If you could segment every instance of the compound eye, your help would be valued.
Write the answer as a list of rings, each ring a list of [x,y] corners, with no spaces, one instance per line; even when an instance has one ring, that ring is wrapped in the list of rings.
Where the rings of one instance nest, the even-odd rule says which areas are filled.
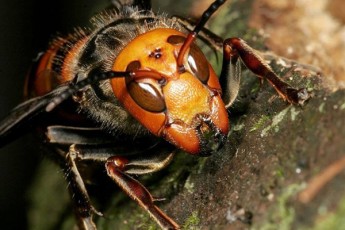
[[[161,87],[159,83],[155,80],[148,77],[148,78],[141,79],[138,81],[128,78],[126,78],[126,86],[129,93],[133,100],[142,108],[150,112],[158,113],[163,112],[166,108],[164,98],[161,91]],[[132,61],[127,67],[127,71],[134,71],[139,69],[141,65],[139,61]]]
[[[201,50],[197,45],[193,44],[191,44],[189,52],[187,59],[188,64],[191,71],[199,80],[205,84],[207,84],[207,82],[209,78],[209,64],[205,56]],[[168,38],[167,42],[174,45],[182,45],[184,42],[186,38],[182,36],[177,35],[173,35]]]
[[[205,56],[201,50],[197,45],[193,44],[192,44],[187,58],[189,66],[192,72],[199,80],[205,84],[207,84],[209,77],[209,64]]]

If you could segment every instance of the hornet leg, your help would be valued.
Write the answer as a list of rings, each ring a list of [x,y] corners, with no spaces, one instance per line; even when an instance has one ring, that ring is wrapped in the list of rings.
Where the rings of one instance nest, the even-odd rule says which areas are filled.
[[[249,70],[250,70],[260,78],[265,79],[271,84],[282,98],[290,103],[302,105],[310,96],[305,88],[300,89],[296,89],[291,86],[278,77],[273,71],[256,52],[256,51],[239,38],[229,38],[224,41],[223,48],[223,62],[222,71],[220,77],[220,82],[224,90],[223,98],[228,108],[231,105],[235,99],[238,93],[240,81],[240,66],[238,59],[240,58]]]
[[[106,167],[107,172],[110,177],[121,187],[123,191],[149,213],[152,218],[164,229],[180,229],[177,223],[176,223],[154,204],[155,198],[153,198],[149,191],[138,181],[128,174],[143,174],[153,172],[158,170],[164,167],[169,163],[173,156],[173,153],[165,154],[167,153],[158,155],[153,154],[149,161],[146,157],[144,158],[131,158],[133,159],[117,156],[111,157],[107,160]]]

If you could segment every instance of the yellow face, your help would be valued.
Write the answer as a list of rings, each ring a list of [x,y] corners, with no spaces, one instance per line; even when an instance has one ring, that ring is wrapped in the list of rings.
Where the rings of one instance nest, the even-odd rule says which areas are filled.
[[[115,95],[129,113],[145,126],[152,133],[165,139],[176,146],[190,153],[195,154],[205,151],[203,145],[211,135],[227,135],[229,127],[227,112],[221,98],[221,88],[216,75],[201,51],[195,44],[191,45],[184,58],[183,71],[177,67],[177,58],[186,37],[183,33],[172,29],[156,29],[138,36],[123,49],[115,60],[112,70],[117,71],[129,71],[135,73],[143,72],[131,78],[115,78],[110,81]]]

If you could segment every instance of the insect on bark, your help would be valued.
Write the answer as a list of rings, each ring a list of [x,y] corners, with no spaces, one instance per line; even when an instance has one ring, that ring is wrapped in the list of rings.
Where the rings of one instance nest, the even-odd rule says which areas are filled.
[[[306,89],[296,89],[280,79],[255,51],[240,38],[232,38],[222,39],[204,27],[211,15],[221,7],[225,1],[216,0],[206,9],[198,21],[194,22],[178,17],[168,18],[152,11],[150,1],[136,0],[132,1],[113,1],[114,9],[105,11],[95,16],[92,20],[94,28],[77,31],[65,37],[56,38],[47,49],[33,65],[27,78],[26,91],[27,100],[16,107],[0,122],[0,147],[5,145],[34,127],[65,172],[75,210],[79,229],[96,229],[92,216],[102,214],[96,210],[91,202],[80,166],[84,162],[93,162],[102,165],[107,174],[119,188],[150,214],[159,226],[165,229],[179,229],[179,225],[159,208],[150,193],[133,175],[152,173],[166,167],[171,161],[177,149],[199,156],[208,156],[222,147],[229,131],[229,122],[227,110],[236,98],[239,89],[241,62],[262,80],[266,79],[283,99],[289,103],[300,105],[310,97]],[[223,50],[223,64],[219,78],[196,43],[197,38],[212,47]]]

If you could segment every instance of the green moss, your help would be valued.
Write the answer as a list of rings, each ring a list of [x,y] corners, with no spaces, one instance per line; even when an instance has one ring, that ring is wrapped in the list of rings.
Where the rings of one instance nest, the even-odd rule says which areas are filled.
[[[290,108],[290,106],[288,106],[288,107],[281,111],[272,118],[272,122],[269,126],[262,130],[261,135],[262,137],[267,136],[269,131],[273,128],[274,128],[276,132],[279,131],[279,126],[278,126],[281,121],[282,121],[289,110]]]
[[[184,187],[189,193],[193,193],[194,191],[194,184],[191,179],[191,177],[188,177],[185,183]]]
[[[252,132],[261,128],[266,122],[270,120],[270,117],[266,115],[261,115],[260,119],[250,128],[249,132]]]
[[[323,101],[318,108],[319,112],[322,113],[324,112],[325,103]]]
[[[239,124],[235,124],[232,128],[233,131],[238,131],[242,130],[245,126],[245,124],[243,123],[237,123]]]
[[[312,80],[308,80],[303,84],[306,86],[304,86],[309,92],[315,90],[315,86],[316,87],[314,82],[310,81]]]
[[[340,106],[340,110],[344,110],[345,108],[345,102]]]
[[[183,230],[195,230],[200,228],[198,226],[200,222],[200,218],[198,216],[198,212],[196,211],[194,211],[190,217],[186,219],[186,220],[182,227]]]
[[[158,225],[150,218],[149,214],[142,209],[135,203],[131,200],[128,200],[129,204],[120,206],[122,205],[117,204],[112,206],[111,210],[108,210],[106,214],[109,213],[105,218],[98,218],[96,224],[99,230],[106,229],[113,229],[132,230],[134,225],[136,229],[141,230],[148,229],[152,230],[156,230],[160,229]]]
[[[317,221],[312,229],[317,230],[326,230],[330,229],[335,230],[339,230],[344,229],[345,225],[345,196],[340,202],[338,207],[337,210],[333,213],[328,215],[320,221]]]
[[[284,178],[284,172],[282,168],[278,168],[275,173],[276,176],[280,178]]]
[[[277,197],[277,201],[274,206],[270,209],[268,214],[268,218],[264,218],[266,222],[256,225],[251,229],[270,230],[276,230],[278,225],[280,230],[290,230],[292,226],[293,222],[295,218],[295,209],[289,204],[289,200],[293,197],[306,186],[303,184],[291,184],[282,191],[281,195]]]
[[[297,111],[295,107],[291,107],[291,121],[295,121],[297,116],[300,112],[298,109]]]
[[[73,213],[66,183],[64,180],[62,171],[55,163],[47,159],[44,159],[37,171],[37,177],[27,195],[28,196],[30,208],[28,214],[29,229],[36,230],[54,229],[54,227],[58,227],[60,229],[72,229],[75,223],[74,216],[69,214]]]

